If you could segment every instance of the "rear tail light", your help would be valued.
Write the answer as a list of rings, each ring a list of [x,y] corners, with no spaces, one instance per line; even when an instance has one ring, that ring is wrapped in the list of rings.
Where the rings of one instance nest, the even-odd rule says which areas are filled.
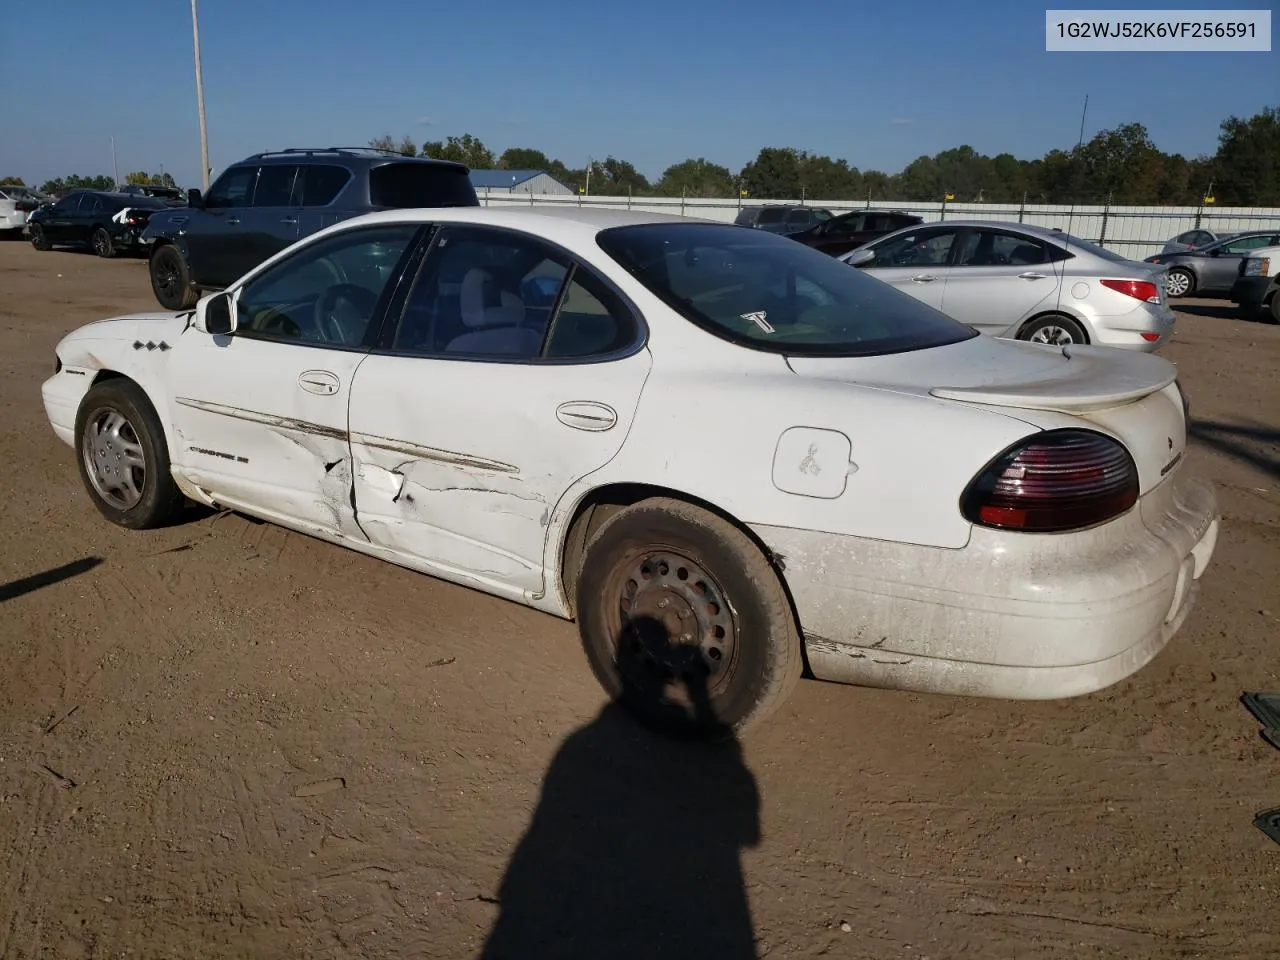
[[[1161,334],[1154,332],[1143,332],[1139,335],[1147,342],[1156,342],[1161,338]]]
[[[1134,280],[1103,279],[1100,281],[1103,286],[1139,300],[1150,303],[1160,303],[1160,291],[1155,282]]]
[[[1124,446],[1109,437],[1088,430],[1064,429],[1044,432],[1017,444],[999,456],[970,483],[961,500],[962,514],[971,522],[981,526],[1032,532],[1060,532],[1087,528],[1114,518],[1131,508],[1139,497],[1139,479],[1134,461]]]

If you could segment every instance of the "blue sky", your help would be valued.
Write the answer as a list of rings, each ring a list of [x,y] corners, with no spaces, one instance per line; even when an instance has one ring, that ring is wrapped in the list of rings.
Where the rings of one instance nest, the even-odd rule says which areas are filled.
[[[1159,147],[1191,156],[1214,151],[1220,120],[1280,102],[1280,53],[1045,53],[1044,8],[1269,8],[1267,0],[1045,4],[1024,0],[855,2],[851,0],[652,0],[643,4],[494,0],[478,6],[410,0],[202,0],[200,18],[211,164],[216,171],[254,151],[290,146],[362,144],[383,132],[428,140],[471,131],[497,152],[510,145],[537,147],[575,167],[612,153],[654,178],[670,163],[700,155],[736,170],[764,145],[793,146],[848,159],[854,166],[895,172],[917,156],[968,143],[981,152],[1030,158],[1076,142],[1082,96],[1091,95],[1086,133],[1134,120],[1145,123]],[[66,173],[111,173],[111,136],[115,136],[121,173],[162,167],[185,185],[199,184],[199,158],[188,0],[5,0],[0,45],[0,173],[38,181]]]

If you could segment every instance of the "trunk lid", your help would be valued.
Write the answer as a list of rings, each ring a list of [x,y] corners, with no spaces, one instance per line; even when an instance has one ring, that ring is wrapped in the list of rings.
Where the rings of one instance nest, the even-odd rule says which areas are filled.
[[[786,360],[794,373],[980,406],[1044,429],[1073,425],[1092,426],[1114,435],[1127,446],[1137,465],[1144,495],[1172,473],[1182,457],[1186,441],[1185,413],[1173,363],[1153,354],[1075,345],[1061,348],[981,336],[946,347],[882,357],[848,358],[790,357]]]

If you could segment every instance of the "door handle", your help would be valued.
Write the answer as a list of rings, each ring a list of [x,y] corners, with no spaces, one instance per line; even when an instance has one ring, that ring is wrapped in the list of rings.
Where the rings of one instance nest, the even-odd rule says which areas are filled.
[[[1034,272],[1026,272],[1018,275],[1019,278],[1026,280],[1034,280],[1043,279],[1047,276],[1045,274]]]
[[[927,283],[934,282],[937,278],[932,275],[918,275],[911,278],[912,282],[921,283]]]
[[[286,217],[281,219],[281,223],[293,225],[298,223],[297,219],[293,217]]]
[[[340,379],[331,372],[320,370],[308,370],[299,375],[298,382],[300,387],[310,393],[324,396],[336,394],[340,387]]]
[[[591,432],[602,432],[611,429],[617,422],[617,412],[605,404],[589,401],[561,403],[556,410],[557,418],[566,425],[578,429]]]
[[[234,217],[230,217],[225,220],[225,222],[230,225],[235,225],[241,223],[240,218]]]

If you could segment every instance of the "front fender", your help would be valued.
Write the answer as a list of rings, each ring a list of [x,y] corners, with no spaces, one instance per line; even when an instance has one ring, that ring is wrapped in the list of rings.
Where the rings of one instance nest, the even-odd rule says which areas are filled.
[[[165,439],[172,459],[177,453],[174,443],[168,372],[169,359],[185,337],[202,335],[191,327],[192,311],[99,321],[86,325],[63,338],[56,347],[60,368],[45,384],[42,390],[49,415],[57,430],[54,407],[69,407],[74,411],[92,385],[107,376],[118,375],[135,381],[148,397],[165,429]]]

